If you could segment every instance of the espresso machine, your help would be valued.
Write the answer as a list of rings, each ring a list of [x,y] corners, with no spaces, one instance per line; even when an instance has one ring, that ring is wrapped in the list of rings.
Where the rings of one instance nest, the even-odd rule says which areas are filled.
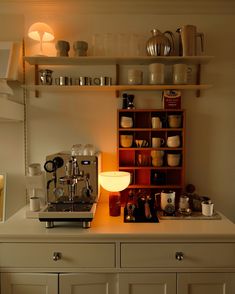
[[[46,228],[50,228],[54,227],[54,222],[82,222],[83,228],[89,228],[92,220],[94,217],[100,192],[100,189],[98,181],[98,176],[101,166],[101,155],[99,152],[92,155],[71,155],[71,152],[60,152],[58,153],[47,156],[44,166],[46,173],[46,193],[47,203],[46,208],[39,213],[39,220],[46,223]]]

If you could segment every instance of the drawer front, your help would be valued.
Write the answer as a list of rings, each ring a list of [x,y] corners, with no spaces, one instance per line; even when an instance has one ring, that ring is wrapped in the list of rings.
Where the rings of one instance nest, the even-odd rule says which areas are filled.
[[[121,243],[121,268],[145,268],[162,267],[160,268],[175,267],[179,268],[190,267],[197,268],[204,267],[213,268],[218,267],[235,268],[235,243],[185,243],[164,244],[154,243]]]
[[[64,244],[54,243],[4,243],[1,244],[0,257],[0,267],[38,267],[36,268],[45,267],[66,267],[70,268],[75,267],[89,267],[100,268],[107,267],[111,268],[115,267],[115,243],[69,243]]]

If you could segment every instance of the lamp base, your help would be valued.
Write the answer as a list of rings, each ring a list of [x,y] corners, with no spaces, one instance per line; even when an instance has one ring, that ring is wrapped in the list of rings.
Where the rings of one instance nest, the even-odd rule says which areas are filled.
[[[120,193],[118,192],[113,192],[109,194],[109,215],[112,216],[120,216],[121,212],[121,208]]]

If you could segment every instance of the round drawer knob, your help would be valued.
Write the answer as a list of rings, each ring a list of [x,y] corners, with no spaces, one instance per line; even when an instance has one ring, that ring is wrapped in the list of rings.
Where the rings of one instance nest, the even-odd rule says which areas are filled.
[[[59,252],[54,252],[53,255],[53,260],[56,261],[60,260],[61,258],[61,253]]]
[[[182,252],[177,252],[175,253],[175,257],[178,261],[182,261],[184,258],[184,253]]]

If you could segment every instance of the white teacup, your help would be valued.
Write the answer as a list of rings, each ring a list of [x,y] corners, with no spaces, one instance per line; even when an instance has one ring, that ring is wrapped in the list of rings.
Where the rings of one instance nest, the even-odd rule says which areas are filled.
[[[153,137],[152,140],[152,147],[154,148],[158,148],[162,146],[165,142],[166,141],[162,138],[158,137]]]
[[[171,136],[167,138],[167,146],[169,147],[176,148],[180,146],[180,139],[179,135],[175,135],[177,136]]]
[[[157,128],[155,129],[159,128],[162,128],[162,123],[160,118],[158,117],[152,117],[152,128]]]
[[[128,148],[132,146],[133,142],[133,135],[120,135],[120,143],[121,147],[123,147]]]

